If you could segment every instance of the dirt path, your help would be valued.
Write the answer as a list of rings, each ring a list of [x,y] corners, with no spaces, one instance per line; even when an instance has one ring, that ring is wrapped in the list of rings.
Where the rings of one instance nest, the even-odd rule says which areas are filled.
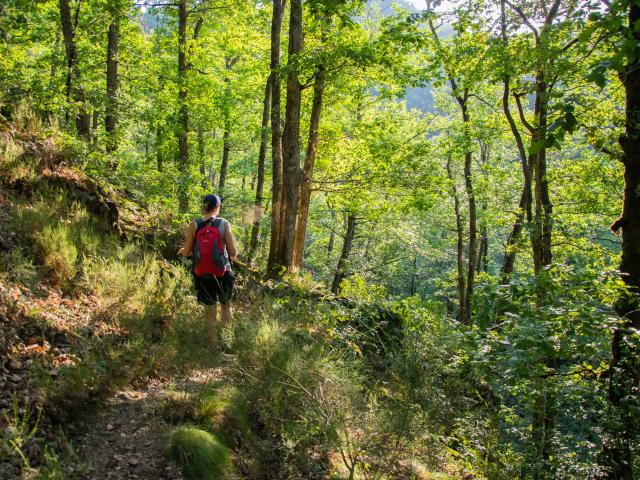
[[[121,390],[108,400],[102,409],[90,415],[85,419],[70,426],[68,432],[77,457],[77,465],[72,473],[75,478],[90,479],[135,479],[176,480],[183,479],[180,469],[175,463],[165,458],[163,452],[167,438],[172,426],[166,422],[158,412],[158,405],[167,397],[178,392],[189,392],[208,382],[220,379],[222,368],[215,369],[194,370],[186,377],[173,382],[163,382],[155,381],[141,388]]]

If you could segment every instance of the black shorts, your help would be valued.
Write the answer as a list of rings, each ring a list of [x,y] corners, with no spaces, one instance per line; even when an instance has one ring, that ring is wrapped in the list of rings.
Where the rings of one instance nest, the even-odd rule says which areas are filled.
[[[200,304],[209,305],[215,305],[217,301],[224,304],[231,300],[233,292],[233,287],[235,280],[233,273],[228,269],[222,277],[206,278],[194,276],[194,281],[197,294],[197,299]]]

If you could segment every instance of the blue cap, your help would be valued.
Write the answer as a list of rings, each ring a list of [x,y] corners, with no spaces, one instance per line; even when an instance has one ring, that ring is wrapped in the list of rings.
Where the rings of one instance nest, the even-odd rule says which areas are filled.
[[[203,205],[206,205],[206,210],[209,211],[213,210],[216,207],[221,204],[221,199],[218,195],[214,194],[209,194],[211,195],[206,195],[203,199]]]

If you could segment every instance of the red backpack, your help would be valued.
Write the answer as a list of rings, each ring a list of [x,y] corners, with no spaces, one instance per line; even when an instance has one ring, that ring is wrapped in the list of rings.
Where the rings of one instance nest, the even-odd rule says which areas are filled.
[[[229,268],[230,265],[223,239],[224,235],[224,222],[222,218],[212,218],[204,220],[196,220],[196,226],[193,271],[194,275],[207,278],[216,277],[222,277]]]

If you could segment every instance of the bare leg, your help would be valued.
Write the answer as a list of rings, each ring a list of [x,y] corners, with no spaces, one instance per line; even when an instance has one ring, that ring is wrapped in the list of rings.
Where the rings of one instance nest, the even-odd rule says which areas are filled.
[[[229,326],[232,320],[232,307],[231,302],[230,300],[226,302],[228,303],[222,304],[222,325],[225,326]]]
[[[212,305],[205,305],[205,320],[207,332],[209,343],[213,346],[217,345],[217,329],[216,322],[217,324],[216,315],[216,304]]]

